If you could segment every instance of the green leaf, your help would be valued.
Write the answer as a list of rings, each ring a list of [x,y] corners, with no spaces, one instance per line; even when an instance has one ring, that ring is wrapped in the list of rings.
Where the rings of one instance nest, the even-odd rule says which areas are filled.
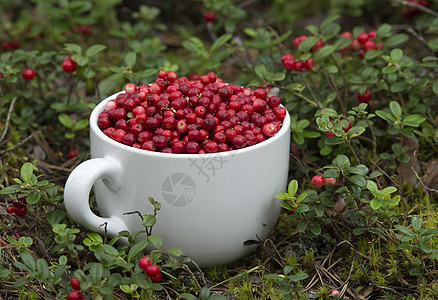
[[[75,60],[78,65],[82,67],[87,65],[89,63],[89,59],[86,57],[81,55],[77,55],[79,56],[76,56]]]
[[[352,40],[348,38],[342,37],[340,37],[334,41],[333,46],[336,52],[336,50],[339,50],[348,47],[352,42]]]
[[[76,131],[79,130],[80,130],[88,126],[89,122],[88,119],[82,119],[80,120],[74,125],[72,129]]]
[[[336,50],[334,46],[330,45],[326,45],[322,47],[315,52],[314,51],[313,58],[316,60],[318,60],[330,55]]]
[[[310,226],[309,228],[312,233],[317,236],[321,234],[321,229],[319,225],[312,225],[314,226]]]
[[[297,224],[297,228],[298,232],[302,233],[303,232],[307,229],[308,225],[308,223],[303,221],[298,221]]]
[[[433,248],[429,245],[422,242],[419,242],[418,247],[419,245],[420,250],[427,254],[431,253],[433,250]]]
[[[25,285],[32,280],[32,277],[26,277],[28,276],[20,278],[14,282],[13,287],[13,288],[17,289]]]
[[[136,53],[134,52],[128,52],[125,57],[125,63],[128,68],[132,69],[134,66],[136,62]]]
[[[222,46],[229,40],[232,38],[232,34],[231,33],[227,33],[216,39],[216,40],[213,44],[210,49],[210,52],[214,52],[220,48]]]
[[[29,267],[30,270],[35,271],[36,267],[35,259],[33,257],[29,252],[25,251],[26,252],[21,253],[21,259],[24,264],[28,267]]]
[[[65,43],[64,46],[64,50],[65,48],[66,52],[73,54],[80,54],[82,51],[82,47],[80,45],[71,43]]]
[[[316,205],[314,209],[315,209],[315,212],[318,217],[322,217],[324,215],[325,209],[323,205]]]
[[[399,103],[395,101],[391,101],[389,104],[390,109],[392,113],[397,120],[400,119],[401,119],[402,114],[402,110],[400,105]]]
[[[381,206],[381,201],[379,199],[375,198],[374,198],[370,201],[370,205],[373,210],[378,210]]]
[[[162,240],[160,236],[156,235],[152,235],[148,237],[148,241],[150,241],[150,242],[156,249],[160,249],[162,246]]]
[[[73,122],[70,117],[66,114],[63,113],[58,115],[58,119],[61,123],[63,125],[68,128],[72,128],[73,126]]]
[[[396,34],[391,36],[384,42],[384,46],[387,48],[391,48],[392,47],[400,44],[405,42],[409,40],[409,35],[402,33],[398,34]]]
[[[418,217],[414,216],[412,219],[412,225],[414,232],[418,233],[421,229],[422,225],[422,219]]]
[[[267,78],[267,70],[265,65],[264,64],[260,64],[260,65],[255,66],[254,70],[256,74],[261,80],[265,81]]]
[[[181,249],[177,248],[170,248],[172,249],[168,249],[167,252],[166,250],[167,254],[172,255],[178,257],[182,256],[183,253]]]
[[[348,177],[348,181],[349,181],[354,184],[362,188],[365,188],[367,185],[366,179],[361,175],[355,175]]]
[[[433,91],[437,96],[438,94],[438,79],[436,79],[433,84]]]
[[[426,121],[426,118],[423,116],[419,114],[412,114],[407,116],[402,120],[403,124],[409,126],[413,127],[417,127],[425,121]]]
[[[96,283],[100,282],[103,276],[103,273],[104,269],[102,264],[98,263],[93,263],[89,271],[90,277],[93,282]]]
[[[414,276],[421,276],[422,274],[421,270],[417,269],[412,269],[409,271],[409,275]]]
[[[309,206],[306,204],[302,204],[298,206],[297,207],[295,211],[296,214],[300,213],[304,213],[308,211],[309,211]]]
[[[325,171],[324,170],[323,177],[326,178],[335,178],[339,177],[339,173],[338,169],[329,169]]]
[[[305,279],[309,277],[307,273],[302,272],[298,272],[298,273],[292,275],[288,275],[287,278],[292,281],[294,282],[298,282]]]
[[[395,228],[401,232],[405,235],[413,238],[415,235],[413,231],[412,231],[408,228],[402,225],[394,225],[394,229]]]
[[[110,245],[106,244],[102,244],[101,246],[105,252],[106,253],[112,256],[116,257],[120,255],[119,251],[117,249]]]
[[[106,49],[106,45],[96,44],[87,49],[86,54],[85,52],[86,57],[91,57],[102,51]]]
[[[24,163],[21,168],[21,174],[20,172],[21,178],[24,182],[28,182],[31,178],[33,174],[33,164],[29,162]]]
[[[395,187],[389,186],[391,187],[387,187],[380,191],[380,195],[389,195],[397,191],[397,188]]]
[[[296,193],[298,189],[298,184],[297,179],[296,181],[295,179],[291,181],[288,186],[288,192],[289,196],[295,196]]]
[[[151,227],[156,224],[156,218],[152,215],[143,215],[143,218],[142,223],[144,227]]]
[[[392,62],[397,63],[401,59],[403,55],[403,51],[402,50],[397,48],[398,49],[393,49],[390,54],[392,61]]]
[[[130,249],[127,256],[127,260],[130,262],[142,251],[148,246],[149,242],[148,240],[144,239],[145,240],[140,240],[135,243]]]
[[[348,134],[349,138],[353,138],[361,135],[367,130],[364,127],[360,126],[354,126],[348,131],[347,136]]]
[[[132,274],[131,278],[133,282],[133,283],[137,284],[140,288],[148,290],[149,289],[152,287],[152,283],[150,279],[146,274],[142,273],[136,273]]]
[[[332,162],[335,166],[341,169],[348,168],[350,167],[350,162],[347,156],[340,154],[342,155],[338,155]]]
[[[46,280],[50,278],[50,274],[48,264],[46,260],[40,258],[36,260],[37,270],[41,273],[42,277]]]

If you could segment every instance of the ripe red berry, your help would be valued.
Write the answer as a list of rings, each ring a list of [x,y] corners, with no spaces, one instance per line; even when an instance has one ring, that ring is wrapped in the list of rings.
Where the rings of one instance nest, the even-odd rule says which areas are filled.
[[[214,12],[208,11],[204,13],[204,20],[209,23],[214,22],[216,18],[216,16]]]
[[[151,265],[151,260],[148,256],[144,256],[139,259],[138,264],[140,268],[146,271],[146,268]]]
[[[73,290],[75,291],[71,291],[67,296],[67,300],[82,300],[82,295],[80,291],[78,290]]]
[[[73,289],[76,290],[80,290],[80,287],[81,283],[76,277],[72,277],[74,278],[71,278],[70,284]]]
[[[314,58],[309,58],[303,62],[303,67],[308,70],[311,70],[313,67],[315,63],[313,59]]]
[[[159,274],[160,272],[160,270],[158,266],[153,264],[149,264],[151,265],[146,266],[145,271],[147,276],[148,275],[149,277],[153,277]]]
[[[162,278],[162,274],[160,273],[159,273],[155,276],[151,277],[151,281],[154,283],[156,283],[160,282]]]
[[[14,206],[9,206],[6,208],[6,212],[9,213],[14,213]]]
[[[372,50],[376,50],[377,48],[377,46],[375,42],[371,40],[369,40],[365,42],[363,46],[364,50],[367,51]]]
[[[295,48],[298,48],[300,43],[308,37],[304,35],[302,35],[300,36],[296,38],[295,38],[293,43]]]
[[[27,80],[31,80],[35,77],[36,73],[35,72],[32,68],[25,68],[22,72],[22,77]]]
[[[323,178],[324,184],[330,186],[334,185],[336,182],[336,178],[326,177],[328,178]]]
[[[21,217],[25,215],[26,215],[26,214],[28,210],[27,211],[27,206],[24,205],[24,206],[20,208],[14,207],[14,212],[17,216]]]
[[[70,73],[74,72],[76,69],[76,63],[74,61],[70,60],[64,60],[62,64],[62,67],[65,72]]]
[[[360,102],[365,103],[366,103],[370,101],[372,97],[372,93],[367,89],[363,94],[358,93],[357,96],[357,98]]]
[[[268,123],[264,125],[262,129],[262,132],[265,137],[269,138],[273,136],[277,133],[277,127],[272,123]]]
[[[78,149],[72,149],[68,151],[68,157],[71,159],[77,156],[80,152]]]
[[[285,69],[291,71],[289,70],[294,70],[296,67],[296,61],[292,59],[288,60],[286,60],[282,62],[283,66]]]
[[[316,187],[322,187],[324,184],[324,180],[322,176],[323,175],[315,175],[312,179],[312,185],[314,185]]]
[[[357,36],[357,38],[358,42],[363,45],[364,44],[369,40],[369,36],[368,33],[363,32],[361,33]]]

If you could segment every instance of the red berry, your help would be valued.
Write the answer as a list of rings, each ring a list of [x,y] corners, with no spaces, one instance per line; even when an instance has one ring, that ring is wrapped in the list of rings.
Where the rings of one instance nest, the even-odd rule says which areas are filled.
[[[14,213],[18,216],[22,217],[22,216],[26,215],[27,211],[27,206],[24,206],[21,208],[14,207]]]
[[[324,184],[324,180],[322,176],[323,175],[315,175],[312,179],[312,185],[314,185],[316,187],[322,187]]]
[[[80,286],[81,282],[75,277],[74,277],[72,278],[71,279],[70,284],[73,289],[76,290],[80,290]]]
[[[295,38],[293,43],[295,48],[298,48],[300,43],[307,38],[305,35],[302,35],[300,36],[296,38]]]
[[[323,178],[324,184],[327,185],[331,186],[335,184],[336,182],[336,178],[326,177],[328,178]]]
[[[262,132],[265,137],[269,138],[273,136],[277,133],[277,127],[272,123],[268,123],[264,125],[262,129]]]
[[[309,58],[303,62],[303,67],[308,70],[311,70],[313,67],[315,63],[313,59],[314,58]]]
[[[344,32],[340,34],[342,35],[341,36],[346,38],[353,39],[353,36],[351,32]]]
[[[291,60],[286,60],[282,62],[283,66],[285,69],[291,71],[289,70],[294,70],[296,68],[296,64],[295,60],[289,59]]]
[[[372,97],[372,93],[367,89],[363,94],[358,93],[357,96],[357,98],[360,102],[365,103],[366,103],[370,101]]]
[[[78,149],[72,149],[68,151],[68,157],[71,159],[77,156],[80,152]]]
[[[374,41],[370,40],[369,40],[365,42],[363,46],[364,50],[367,51],[372,50],[376,50],[377,48],[376,43]]]
[[[82,300],[82,295],[80,291],[78,290],[73,290],[75,291],[71,291],[67,296],[67,300]]]
[[[216,18],[216,16],[214,12],[208,11],[204,13],[204,20],[209,23],[214,22]]]
[[[14,211],[14,206],[9,206],[6,208],[6,212],[9,213],[13,213]]]
[[[133,83],[130,83],[126,84],[124,89],[126,93],[126,94],[130,95],[136,92],[137,90],[137,86]]]
[[[358,42],[363,45],[364,44],[368,41],[369,37],[368,33],[363,32],[361,33],[357,36],[357,38]]]
[[[141,269],[146,270],[147,267],[151,265],[151,260],[148,256],[144,256],[139,259],[138,264]]]
[[[151,277],[151,281],[154,283],[156,283],[160,282],[162,278],[162,274],[160,273],[159,273],[155,276]]]
[[[31,80],[35,77],[36,73],[35,72],[32,68],[25,68],[22,73],[22,77],[27,80]]]
[[[159,274],[160,272],[160,270],[158,266],[153,264],[149,264],[151,265],[146,266],[145,270],[146,274],[150,277],[153,277]]]
[[[70,60],[64,60],[62,64],[62,67],[65,72],[70,73],[74,72],[76,69],[76,63],[74,61]]]

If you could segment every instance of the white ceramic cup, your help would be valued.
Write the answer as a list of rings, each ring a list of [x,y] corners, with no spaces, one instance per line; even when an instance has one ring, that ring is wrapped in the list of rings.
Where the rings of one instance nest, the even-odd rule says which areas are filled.
[[[107,234],[114,236],[123,230],[135,233],[145,229],[138,214],[123,215],[128,212],[138,211],[142,214],[153,214],[153,206],[148,202],[148,197],[152,197],[162,205],[151,234],[161,235],[164,250],[177,247],[201,266],[221,265],[235,261],[249,254],[255,249],[253,245],[244,245],[245,241],[250,239],[265,238],[277,221],[280,210],[280,201],[273,197],[286,188],[289,167],[290,131],[290,118],[288,113],[283,122],[283,126],[275,136],[263,142],[243,149],[213,154],[169,154],[148,151],[127,146],[110,139],[97,126],[98,115],[103,111],[107,101],[115,98],[115,94],[100,102],[92,112],[90,118],[90,137],[91,159],[85,161],[75,168],[66,182],[64,196],[66,210],[74,220],[90,230],[103,232],[102,224],[106,223]],[[93,213],[89,205],[89,195],[93,186],[100,217]]]

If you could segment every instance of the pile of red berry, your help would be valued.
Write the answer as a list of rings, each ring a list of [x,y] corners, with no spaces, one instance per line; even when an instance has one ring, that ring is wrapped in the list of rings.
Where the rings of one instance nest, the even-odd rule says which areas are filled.
[[[86,300],[89,298],[84,297],[80,291],[81,287],[80,288],[81,282],[75,277],[73,277],[70,282],[71,287],[74,289],[73,291],[69,292],[68,296],[67,294],[67,300]]]
[[[147,256],[144,256],[139,259],[138,264],[141,269],[145,271],[146,275],[150,277],[150,278],[153,283],[157,283],[161,281],[162,277],[162,275],[160,269],[157,265],[151,263],[151,259]]]
[[[27,205],[26,199],[25,197],[21,197],[13,200],[12,205],[8,206],[6,210],[8,214],[9,213],[15,213],[16,215],[21,217],[22,216],[26,215],[27,211]]]
[[[137,86],[133,83],[129,83],[125,86],[124,91],[106,103],[104,111],[99,114],[97,125],[106,135],[116,141],[132,147],[152,151],[171,153],[202,154],[229,151],[254,145],[274,136],[280,129],[288,111],[281,105],[280,97],[274,96],[269,96],[266,90],[262,88],[252,89],[230,84],[226,84],[212,72],[200,76],[198,80],[191,80],[183,76],[178,78],[176,73],[172,71],[168,72],[160,70],[154,83],[148,85],[144,84]]]

